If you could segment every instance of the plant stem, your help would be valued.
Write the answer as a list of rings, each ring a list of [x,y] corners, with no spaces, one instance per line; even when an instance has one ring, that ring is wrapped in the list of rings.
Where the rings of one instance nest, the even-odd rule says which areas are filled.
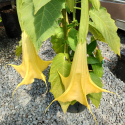
[[[64,35],[64,39],[65,43],[64,48],[64,53],[68,53],[68,44],[66,42],[68,39],[68,31],[66,21],[66,12],[67,14],[66,9],[63,9],[62,12],[63,17],[62,22],[63,29]]]
[[[78,9],[80,10],[82,9],[78,7],[74,7],[74,9]]]
[[[73,8],[73,21],[75,21],[75,11],[77,10],[75,9],[76,4],[74,4],[74,8]],[[75,1],[75,0],[74,0]],[[75,3],[75,2],[74,3]]]

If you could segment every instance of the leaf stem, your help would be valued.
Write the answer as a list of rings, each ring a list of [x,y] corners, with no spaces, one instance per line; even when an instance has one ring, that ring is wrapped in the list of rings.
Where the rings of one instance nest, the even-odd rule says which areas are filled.
[[[74,7],[74,9],[78,9],[80,10],[82,9],[78,7]]]
[[[77,1],[79,2],[74,2],[77,3],[81,3],[81,1]]]

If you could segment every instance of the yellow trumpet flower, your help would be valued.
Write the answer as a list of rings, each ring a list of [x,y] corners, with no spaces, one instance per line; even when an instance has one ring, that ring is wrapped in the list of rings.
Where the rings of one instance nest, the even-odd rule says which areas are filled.
[[[34,82],[34,78],[41,79],[45,82],[46,86],[47,86],[45,77],[43,73],[41,72],[43,71],[47,68],[50,63],[52,63],[52,61],[45,61],[41,60],[41,59],[36,52],[35,48],[30,38],[26,32],[24,31],[23,30],[22,37],[22,55],[23,53],[22,60],[22,64],[18,66],[17,65],[13,65],[9,64],[16,69],[19,74],[20,72],[21,77],[24,78],[21,83],[18,84],[12,95],[12,98],[14,94],[18,87],[22,85],[26,85],[30,84]]]
[[[79,102],[83,105],[84,105],[88,108],[92,115],[93,115],[91,111],[90,107],[88,103],[86,95],[90,94],[91,93],[107,92],[111,93],[113,92],[108,91],[97,86],[91,79],[89,73],[87,62],[86,42],[79,42],[77,45],[73,61],[71,68],[70,75],[68,77],[64,77],[59,73],[63,84],[65,88],[65,92],[60,96],[51,102],[51,104],[47,107],[46,111],[50,105],[55,101],[67,102],[71,102],[71,101],[75,100]],[[93,116],[95,120],[96,121],[95,117]]]

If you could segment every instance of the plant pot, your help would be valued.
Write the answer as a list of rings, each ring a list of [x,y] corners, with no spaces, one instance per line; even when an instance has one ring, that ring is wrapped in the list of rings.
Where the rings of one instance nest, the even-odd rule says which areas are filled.
[[[2,10],[1,13],[2,21],[5,28],[6,33],[9,38],[13,38],[18,37],[21,35],[21,29],[19,23],[17,14],[16,10],[8,9],[4,10]]]
[[[77,101],[74,105],[70,105],[67,110],[67,112],[74,113],[79,113],[85,110],[87,107],[83,105],[78,102]],[[90,105],[90,100],[87,96],[87,100]]]
[[[120,54],[121,52],[121,59],[119,56],[118,61],[115,69],[115,73],[116,77],[120,79],[124,82],[125,82],[125,49],[121,50]]]

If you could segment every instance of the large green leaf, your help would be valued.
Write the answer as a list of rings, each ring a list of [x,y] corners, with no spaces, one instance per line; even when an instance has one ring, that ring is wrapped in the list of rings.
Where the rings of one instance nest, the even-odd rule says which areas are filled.
[[[96,39],[95,41],[93,41],[88,45],[87,46],[87,54],[92,54],[92,53],[95,49],[97,45]]]
[[[55,34],[51,36],[51,43],[53,44],[52,48],[54,49],[56,53],[63,53],[64,51],[64,43],[65,45],[64,36],[63,29],[64,28],[60,27],[55,30]]]
[[[95,64],[99,63],[99,60],[94,57],[87,57],[87,63],[90,64]]]
[[[99,77],[102,77],[103,75],[103,68],[101,63],[97,63],[99,64],[92,64],[92,68],[94,73]]]
[[[119,55],[120,55],[120,40],[117,34],[117,28],[113,19],[112,20],[110,16],[107,12],[105,8],[101,7],[100,8],[98,12],[96,9],[92,8],[90,9],[89,13],[95,25],[96,29],[98,29],[98,31],[102,34],[105,39],[106,43],[108,43],[109,46],[114,52],[115,53]]]
[[[75,1],[73,0],[66,0],[66,2],[71,12],[73,12],[74,4],[75,6]]]
[[[52,0],[33,0],[35,10],[34,14],[36,14],[38,10],[46,4]]]
[[[78,31],[76,29],[72,28],[71,28],[68,35],[68,43],[71,48],[71,49],[75,51],[77,44],[77,35]]]
[[[100,6],[100,1],[98,0],[89,0],[94,8],[97,10],[99,10]]]
[[[105,40],[103,36],[98,30],[97,28],[96,30],[96,27],[93,22],[89,21],[89,32],[91,32],[94,36],[94,38],[100,41],[105,42]]]
[[[99,106],[102,95],[102,92],[98,93],[92,93],[88,95],[93,104],[98,108]],[[90,76],[92,80],[98,87],[102,88],[103,86],[103,85],[100,78],[92,72],[90,72]]]
[[[33,0],[25,0],[25,1],[20,7],[18,10],[19,16],[21,18],[19,18],[22,25],[22,30],[26,30],[31,39],[34,44],[36,51],[38,51],[39,50],[41,46],[43,41],[44,41],[52,35],[53,35],[56,28],[59,27],[57,21],[58,18],[62,17],[61,11],[64,7],[65,9],[65,0],[52,0],[46,4],[41,8],[40,8],[38,12],[34,15],[34,11],[35,11]]]
[[[51,67],[50,72],[49,82],[51,82],[51,89],[50,91],[54,96],[56,98],[63,94],[65,90],[65,89],[62,82],[60,77],[59,74],[60,73],[65,77],[67,77],[68,76],[70,72],[71,64],[66,61],[67,57],[67,55],[62,54],[64,53],[59,53],[53,60]],[[61,106],[64,113],[66,112],[68,107],[70,104],[70,102],[62,103],[64,102],[59,102]]]

